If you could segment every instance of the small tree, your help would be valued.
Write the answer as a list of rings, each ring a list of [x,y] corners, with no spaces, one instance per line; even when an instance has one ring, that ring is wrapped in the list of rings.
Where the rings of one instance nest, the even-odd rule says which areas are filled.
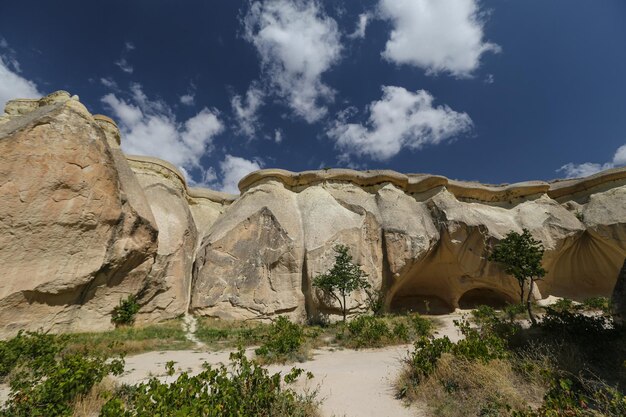
[[[509,232],[503,240],[498,243],[490,255],[488,259],[503,264],[506,273],[516,278],[520,288],[520,303],[524,304],[525,301],[529,317],[532,323],[536,325],[536,321],[533,315],[531,305],[531,299],[534,287],[536,281],[540,280],[546,273],[541,264],[544,252],[544,248],[540,241],[534,239],[527,229],[523,229],[523,233],[520,234],[513,231]],[[525,288],[528,282],[529,291],[525,299]]]
[[[313,286],[320,289],[326,294],[338,301],[343,315],[343,321],[346,321],[347,308],[346,299],[353,291],[361,289],[369,289],[371,286],[366,279],[367,275],[361,268],[361,266],[352,262],[352,257],[348,252],[348,247],[344,245],[337,245],[333,248],[336,253],[334,266],[325,274],[321,274],[314,278],[313,282]]]

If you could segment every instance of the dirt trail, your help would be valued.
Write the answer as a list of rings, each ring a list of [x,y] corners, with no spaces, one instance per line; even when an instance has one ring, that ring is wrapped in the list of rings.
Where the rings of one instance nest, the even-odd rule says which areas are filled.
[[[321,349],[313,352],[313,359],[307,362],[283,366],[275,365],[267,366],[271,372],[288,372],[293,365],[315,374],[315,378],[300,385],[299,389],[319,389],[319,399],[323,400],[321,408],[323,417],[418,417],[427,415],[424,411],[416,407],[407,408],[401,401],[394,398],[392,385],[402,366],[401,361],[411,348],[411,344],[377,349],[352,350],[346,349],[341,350]],[[229,351],[208,352],[196,351],[151,352],[126,358],[128,372],[120,378],[121,382],[133,384],[144,381],[151,376],[158,376],[165,381],[172,381],[177,376],[165,377],[165,362],[172,360],[176,362],[175,367],[177,371],[201,372],[203,361],[211,364],[228,363]],[[450,315],[438,316],[439,326],[435,335],[439,337],[446,335],[453,341],[458,341],[460,336],[452,322],[469,311],[458,311]],[[252,350],[247,353],[252,357]]]
[[[272,373],[280,371],[285,375],[293,365],[313,373],[315,377],[311,380],[299,383],[296,389],[305,390],[319,389],[318,399],[322,400],[321,409],[322,417],[417,417],[428,416],[425,411],[417,407],[408,408],[401,401],[394,398],[392,385],[402,366],[401,361],[411,348],[410,344],[379,349],[349,350],[334,350],[326,348],[314,351],[312,360],[302,363],[281,366],[276,364],[267,367]],[[211,364],[228,363],[230,351],[209,352],[199,345],[196,350],[167,351],[150,352],[126,357],[126,372],[117,380],[122,383],[133,384],[143,382],[156,375],[160,380],[171,382],[184,370],[193,374],[200,372],[205,361]],[[435,335],[440,337],[446,335],[453,341],[459,340],[460,336],[453,324],[453,320],[460,318],[464,312],[457,312],[453,314],[437,317],[440,324]],[[165,365],[168,361],[174,361],[177,372],[172,376],[166,376]],[[0,401],[7,398],[8,387],[0,385]],[[187,326],[189,339],[196,341],[191,321]],[[248,355],[253,356],[252,350],[248,350]]]

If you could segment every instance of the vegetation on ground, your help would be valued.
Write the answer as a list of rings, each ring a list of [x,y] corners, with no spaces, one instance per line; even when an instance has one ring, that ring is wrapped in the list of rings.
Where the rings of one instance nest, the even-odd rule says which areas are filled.
[[[173,383],[163,382],[156,378],[150,379],[147,383],[131,386],[116,387],[106,377],[120,375],[124,368],[124,361],[122,356],[110,356],[110,352],[69,349],[70,337],[36,332],[20,332],[16,337],[7,341],[0,341],[0,377],[10,384],[10,393],[8,401],[0,407],[0,417],[56,417],[78,415],[87,415],[140,417],[157,415],[174,417],[179,416],[241,416],[245,415],[285,417],[290,416],[317,416],[316,392],[301,395],[286,387],[304,374],[301,369],[293,368],[287,375],[271,374],[257,362],[246,358],[243,350],[233,353],[229,366],[212,367],[205,363],[203,373],[193,376],[183,372]],[[173,374],[173,362],[166,365],[169,376]]]
[[[111,317],[111,321],[117,326],[126,326],[133,325],[135,321],[135,315],[139,312],[140,306],[137,302],[136,297],[131,294],[125,299],[121,299],[118,305],[113,309]]]
[[[271,374],[255,361],[247,359],[242,349],[230,355],[231,362],[229,367],[222,365],[215,368],[205,363],[203,372],[193,376],[183,372],[173,383],[166,383],[154,378],[143,384],[118,390],[102,409],[100,417],[145,417],[160,416],[177,417],[196,416],[209,417],[272,416],[280,417],[285,416],[304,417],[317,415],[317,406],[316,393],[301,395],[289,388],[285,388],[283,384],[289,385],[299,378],[303,372],[301,368],[294,368],[283,378],[280,373]],[[313,378],[309,372],[306,378]]]
[[[305,348],[306,334],[303,326],[291,322],[286,316],[279,316],[270,326],[261,346],[255,350],[257,357],[261,358],[264,363],[281,363],[306,360],[308,355],[308,349]]]
[[[197,326],[195,334],[196,338],[210,349],[219,349],[234,348],[240,346],[244,347],[258,345],[262,342],[268,330],[269,324],[264,323],[257,321],[232,321],[222,320],[215,318],[197,318]]]
[[[371,286],[367,279],[367,274],[362,270],[360,265],[354,263],[352,257],[348,252],[349,248],[344,245],[337,245],[333,248],[336,253],[334,266],[326,273],[318,275],[313,281],[313,286],[321,290],[324,295],[328,298],[336,300],[339,304],[344,323],[346,321],[347,311],[347,297],[353,292],[359,290],[369,290]],[[371,294],[369,298],[372,301]]]
[[[535,325],[525,328],[505,312],[497,312],[484,305],[474,311],[470,319],[460,320],[455,324],[465,338],[454,344],[447,338],[423,338],[416,342],[412,352],[405,361],[404,370],[396,385],[397,396],[410,401],[421,401],[427,404],[435,416],[514,416],[523,417],[574,416],[626,416],[626,366],[626,329],[618,325],[607,315],[581,313],[573,303],[570,309],[564,308],[570,303],[561,303],[558,310],[549,307]],[[590,303],[593,309],[604,304],[597,301]]]
[[[131,354],[157,350],[175,350],[191,348],[195,345],[187,339],[180,318],[151,325],[139,327],[118,327],[113,330],[104,332],[78,333],[67,335],[68,341],[68,349],[72,351],[79,351],[86,350],[97,353],[111,355],[120,353]]]
[[[357,317],[344,325],[337,326],[335,336],[335,342],[340,346],[357,349],[362,348],[371,348],[380,347],[397,344],[409,343],[421,337],[430,335],[433,329],[433,323],[428,319],[423,317],[416,313],[403,316],[382,316],[384,317],[362,315]]]

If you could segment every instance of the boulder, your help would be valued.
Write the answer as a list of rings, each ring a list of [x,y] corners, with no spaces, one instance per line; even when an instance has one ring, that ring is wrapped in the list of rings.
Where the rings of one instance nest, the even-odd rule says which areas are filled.
[[[4,268],[0,286],[0,337],[14,335],[18,330],[91,331],[111,328],[110,313],[121,298],[141,292],[147,286],[147,278],[157,251],[157,228],[149,207],[141,194],[133,194],[139,187],[122,153],[113,152],[104,129],[79,102],[63,91],[39,100],[22,100],[8,103],[0,129],[0,224],[0,262]]]

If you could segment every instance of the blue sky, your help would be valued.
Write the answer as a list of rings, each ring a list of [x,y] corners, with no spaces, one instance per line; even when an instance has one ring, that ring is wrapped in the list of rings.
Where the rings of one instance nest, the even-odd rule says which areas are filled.
[[[253,169],[277,167],[297,171],[327,167],[344,167],[438,174],[452,178],[497,183],[586,175],[626,163],[626,3],[622,0],[373,0],[328,1],[282,0],[250,1],[223,0],[205,1],[144,0],[107,2],[0,0],[0,105],[10,98],[35,96],[62,89],[75,93],[92,112],[111,115],[122,128],[124,151],[163,157],[183,169],[192,184],[233,192],[239,179]]]

